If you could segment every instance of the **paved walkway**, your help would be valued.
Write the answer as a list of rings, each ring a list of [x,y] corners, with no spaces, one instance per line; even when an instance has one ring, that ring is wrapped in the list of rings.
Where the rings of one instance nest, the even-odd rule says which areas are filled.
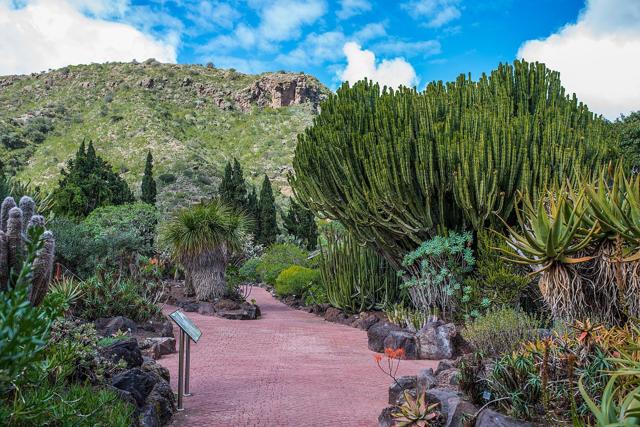
[[[315,315],[292,309],[278,301],[262,288],[254,288],[251,297],[256,299],[262,311],[262,319],[250,321],[236,321],[191,313],[187,314],[204,332],[198,344],[191,347],[191,389],[193,396],[185,398],[185,410],[176,416],[173,426],[262,426],[269,427],[292,426],[376,426],[379,413],[387,404],[387,388],[391,380],[378,370],[373,359],[374,353],[368,350],[366,331],[328,322]],[[435,367],[436,361],[402,361],[399,375],[415,374],[423,367]],[[174,355],[163,357],[159,362],[171,370],[172,387],[176,390],[178,357]],[[165,307],[165,312],[173,311],[174,307]]]

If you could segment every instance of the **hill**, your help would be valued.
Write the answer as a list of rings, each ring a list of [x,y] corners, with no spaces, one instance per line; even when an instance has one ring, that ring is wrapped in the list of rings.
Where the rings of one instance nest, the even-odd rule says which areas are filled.
[[[263,173],[268,174],[281,194],[289,195],[290,191],[284,175],[290,167],[297,134],[311,123],[320,103],[330,92],[316,78],[302,73],[270,73],[250,75],[211,66],[166,64],[149,59],[143,63],[114,63],[71,66],[56,70],[24,76],[0,76],[0,156],[6,168],[44,188],[53,188],[57,183],[60,170],[74,154],[82,140],[92,140],[99,154],[109,161],[137,193],[142,176],[146,152],[149,148],[154,155],[159,192],[159,206],[167,210],[190,199],[214,194],[226,162],[234,156],[240,160],[249,181],[257,184]]]

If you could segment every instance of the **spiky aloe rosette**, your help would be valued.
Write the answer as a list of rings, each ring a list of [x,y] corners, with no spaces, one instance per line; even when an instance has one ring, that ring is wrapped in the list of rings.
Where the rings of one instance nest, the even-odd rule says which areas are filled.
[[[19,271],[24,257],[26,242],[33,227],[44,228],[45,222],[44,217],[36,213],[36,207],[33,199],[24,195],[20,200],[18,206],[12,197],[6,197],[0,207],[0,289],[4,290],[8,288],[11,280],[11,273]],[[41,237],[44,243],[33,264],[32,284],[29,293],[29,299],[33,305],[39,305],[46,295],[52,276],[55,251],[55,239],[52,232],[44,231]]]

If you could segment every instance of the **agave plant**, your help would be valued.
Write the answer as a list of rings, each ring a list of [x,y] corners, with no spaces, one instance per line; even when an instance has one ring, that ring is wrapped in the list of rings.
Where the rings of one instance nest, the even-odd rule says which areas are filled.
[[[591,260],[593,256],[580,256],[581,252],[590,245],[593,235],[598,229],[598,222],[594,223],[585,230],[584,223],[585,206],[583,193],[572,195],[566,188],[559,191],[550,192],[544,197],[540,197],[535,203],[526,195],[520,195],[523,209],[516,207],[516,213],[522,232],[518,232],[506,224],[509,236],[505,238],[511,249],[494,248],[503,254],[503,258],[515,263],[540,266],[535,272],[541,275],[539,285],[544,299],[551,309],[554,316],[560,318],[577,318],[586,303],[581,277],[577,274],[573,265]]]
[[[226,291],[225,269],[229,261],[231,252],[239,248],[242,241],[242,236],[249,227],[249,221],[244,214],[235,210],[218,200],[197,204],[179,211],[161,228],[161,241],[169,247],[175,260],[185,268],[187,279],[193,286],[197,299],[203,301],[223,296]]]
[[[404,397],[405,403],[400,406],[398,412],[392,414],[397,427],[426,427],[434,425],[438,420],[441,412],[437,411],[438,403],[427,405],[426,400],[425,393],[420,394],[415,398],[410,394],[408,390],[404,390]]]

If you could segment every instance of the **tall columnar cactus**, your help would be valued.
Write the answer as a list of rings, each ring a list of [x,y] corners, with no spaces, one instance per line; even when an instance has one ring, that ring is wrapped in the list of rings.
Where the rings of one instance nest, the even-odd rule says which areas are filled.
[[[0,233],[0,289],[6,289],[11,275],[11,271],[18,273],[22,266],[25,249],[25,242],[28,237],[28,230],[36,226],[44,228],[45,222],[42,216],[36,214],[35,203],[31,198],[26,196],[21,199],[18,207],[12,197],[5,198],[0,209],[1,228]],[[30,300],[33,305],[37,305],[41,303],[48,289],[52,274],[55,252],[55,238],[49,230],[42,233],[43,247],[38,254],[33,264],[33,277],[30,292]]]
[[[411,89],[388,90],[365,80],[350,87],[346,84],[325,102],[313,125],[300,135],[293,163],[295,174],[289,178],[298,200],[322,216],[341,221],[362,243],[367,243],[398,265],[403,255],[434,235],[450,229],[479,228],[488,225],[498,226],[497,216],[511,220],[517,191],[524,191],[535,196],[555,181],[589,174],[610,155],[611,146],[605,121],[597,117],[575,98],[566,95],[557,72],[550,71],[542,64],[517,61],[512,65],[503,65],[476,81],[465,75],[450,83],[432,82],[421,93]]]

